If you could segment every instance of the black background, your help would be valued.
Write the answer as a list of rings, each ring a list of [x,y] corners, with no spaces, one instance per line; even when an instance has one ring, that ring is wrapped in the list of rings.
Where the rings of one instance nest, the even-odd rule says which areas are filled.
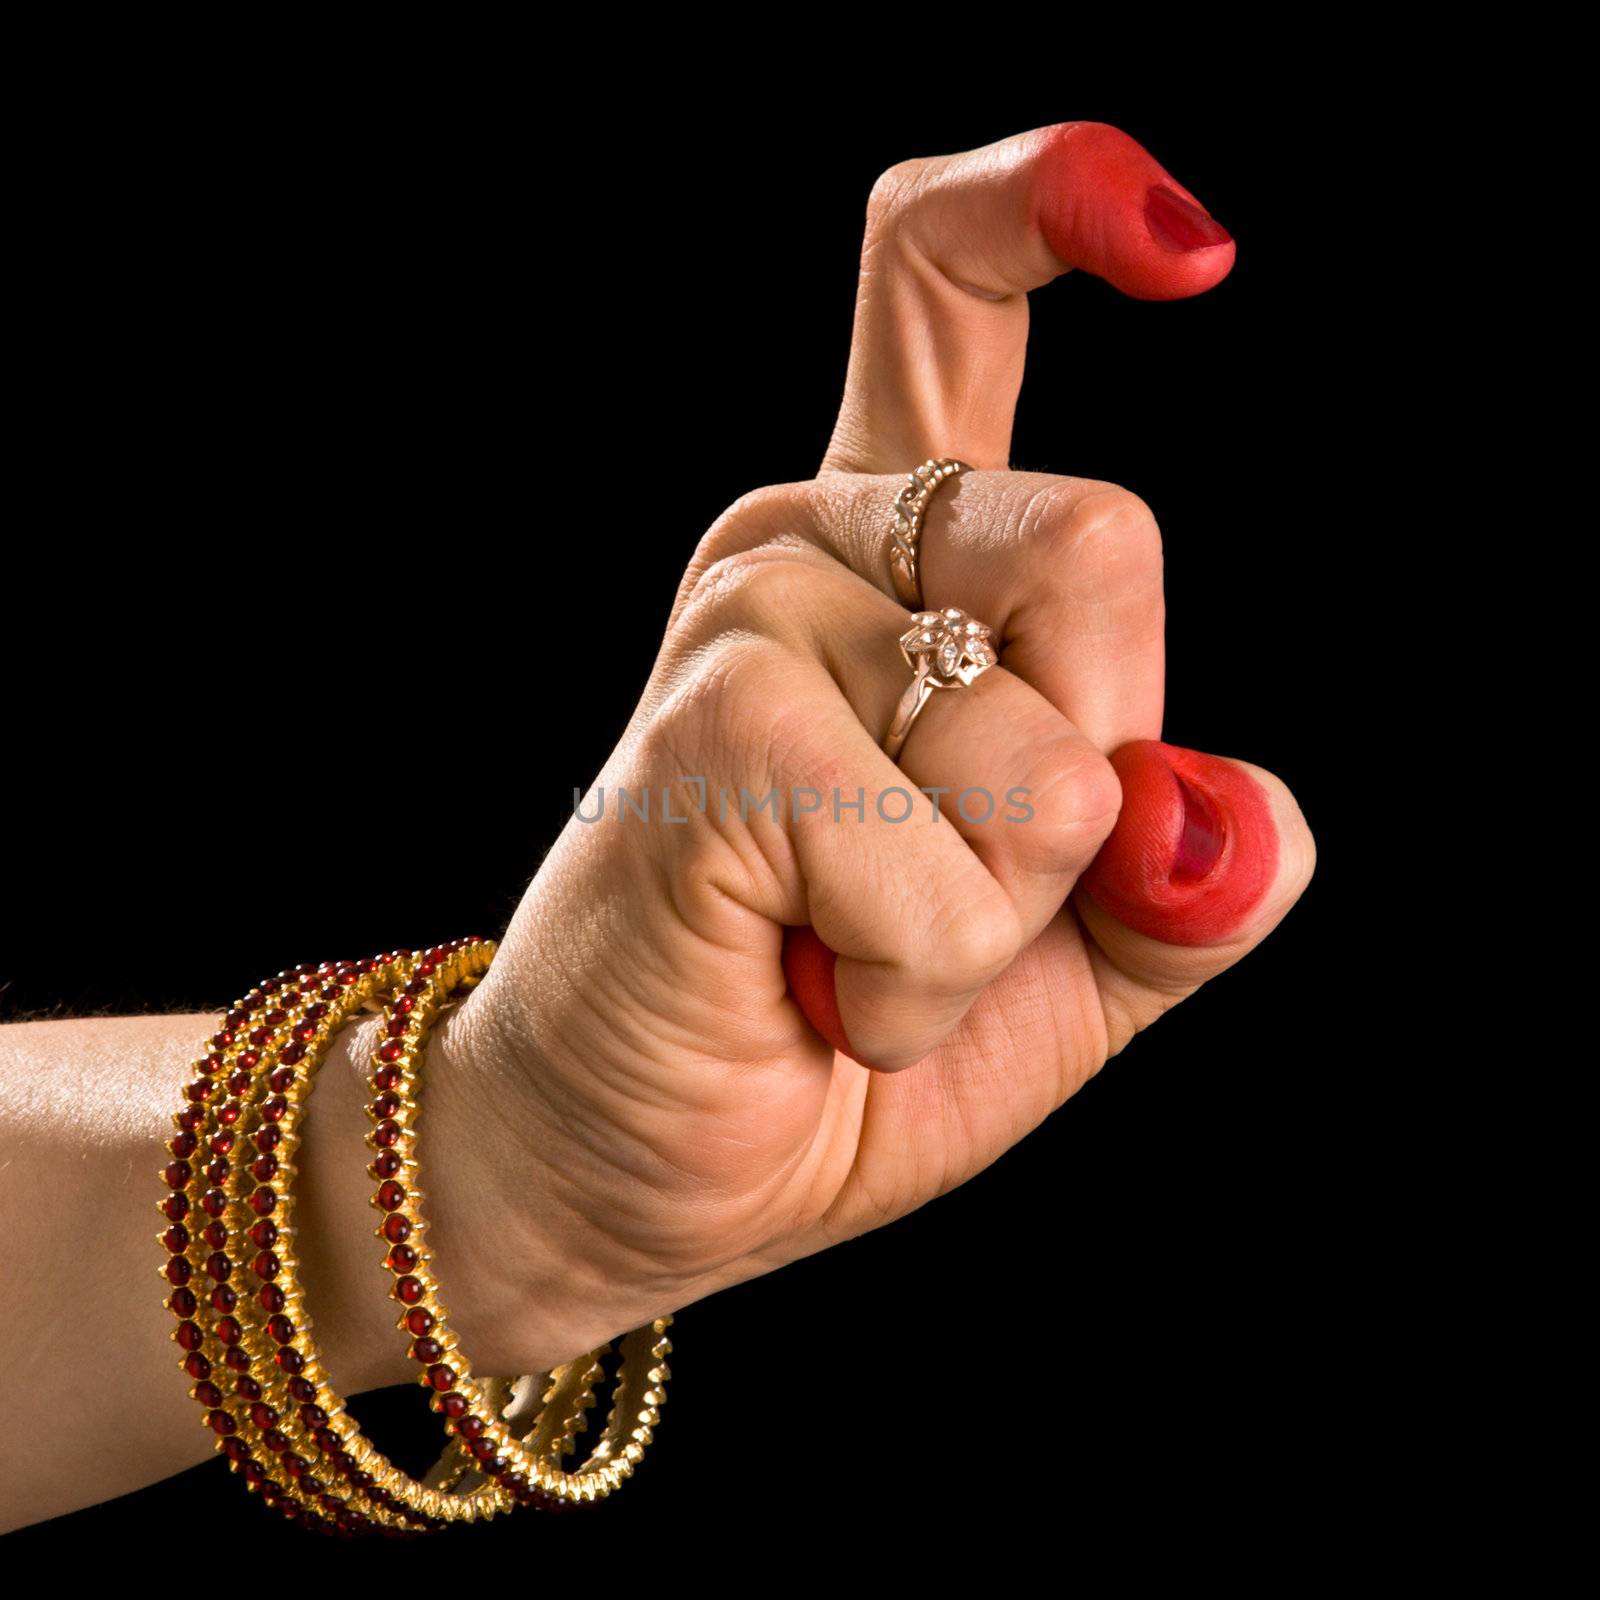
[[[1400,387],[1393,341],[1407,312],[1352,266],[1351,230],[1382,226],[1333,105],[1233,84],[1178,96],[1056,84],[893,96],[851,74],[811,95],[630,89],[579,120],[401,86],[351,95],[288,91],[233,116],[226,87],[138,106],[76,153],[81,188],[36,250],[61,272],[33,327],[55,351],[33,418],[61,470],[25,555],[42,581],[13,595],[12,832],[2,1014],[209,1008],[282,964],[502,928],[572,804],[620,734],[652,660],[679,573],[708,522],[745,488],[815,472],[842,389],[865,195],[882,167],[1076,116],[1114,122],[1143,143],[1239,240],[1231,277],[1196,301],[1141,304],[1077,273],[1038,293],[1012,465],[1123,482],[1153,506],[1166,541],[1169,631],[1166,739],[1271,767],[1300,797],[1321,852],[1310,891],[1262,948],[1147,1032],[1067,1106],[992,1168],[908,1220],[681,1311],[664,1423],[637,1480],[593,1514],[459,1529],[426,1544],[354,1552],[373,1577],[453,1564],[457,1577],[698,1569],[816,1545],[858,1521],[910,1547],[1056,1542],[1124,1527],[1124,1557],[1235,1551],[1259,1529],[1333,1560],[1352,1483],[1332,1466],[1364,1431],[1373,1348],[1394,1288],[1377,1215],[1388,1155],[1372,919],[1347,721],[1366,690],[1348,631],[1354,515],[1376,492],[1348,471]],[[162,1573],[175,1528],[210,1527],[276,1559],[347,1557],[263,1512],[219,1463],[9,1539],[7,1549]],[[427,1461],[437,1441],[421,1395],[401,1389],[376,1423]]]

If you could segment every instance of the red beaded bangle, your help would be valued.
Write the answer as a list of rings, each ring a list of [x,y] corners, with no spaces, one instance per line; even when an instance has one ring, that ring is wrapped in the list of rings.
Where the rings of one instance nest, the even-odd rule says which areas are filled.
[[[300,1289],[295,1235],[293,1183],[302,1116],[318,1070],[339,1031],[365,1007],[375,1007],[379,995],[410,977],[415,957],[403,951],[345,973],[272,1042],[256,1073],[245,1110],[254,1157],[248,1169],[240,1164],[229,1198],[249,1246],[241,1251],[250,1288],[246,1324],[240,1346],[252,1363],[253,1397],[246,1416],[262,1458],[275,1464],[301,1498],[332,1518],[344,1531],[423,1532],[435,1526],[432,1517],[390,1495],[382,1480],[391,1469],[386,1459],[361,1440],[360,1430],[327,1383],[311,1336],[313,1324]]]
[[[388,1044],[406,1039],[413,1014],[421,1025],[409,1047],[419,1049],[428,1024],[486,968],[495,948],[473,938],[419,953],[393,952],[364,961],[301,966],[266,980],[229,1008],[187,1087],[163,1172],[167,1302],[179,1322],[172,1335],[184,1353],[182,1365],[221,1453],[251,1489],[292,1519],[323,1532],[413,1534],[531,1504],[554,1509],[607,1494],[633,1469],[663,1396],[666,1317],[628,1337],[607,1435],[577,1475],[559,1467],[589,1405],[605,1348],[533,1380],[475,1379],[471,1420],[451,1428],[457,1442],[420,1483],[399,1470],[365,1439],[320,1367],[298,1278],[292,1195],[301,1116],[318,1069],[340,1028],[387,993],[394,999],[377,1068],[404,1056]],[[531,1397],[543,1400],[527,1443],[535,1447],[541,1472],[499,1481],[470,1446],[491,1428],[504,1432]],[[389,1129],[373,1139],[381,1194],[405,1162]],[[454,1400],[425,1374],[447,1416]],[[392,1263],[416,1262],[391,1248]]]
[[[358,988],[362,997],[410,972],[385,955],[363,962],[306,964],[265,980],[228,1010],[186,1090],[163,1179],[171,1192],[160,1205],[169,1225],[160,1240],[170,1254],[162,1273],[173,1288],[168,1303],[180,1320],[172,1336],[185,1353],[182,1365],[221,1451],[248,1486],[291,1518],[323,1531],[356,1531],[369,1519],[284,1460],[288,1440],[259,1425],[274,1369],[271,1357],[249,1333],[255,1318],[232,1281],[241,1256],[251,1255],[263,1287],[280,1312],[287,1297],[269,1281],[278,1274],[271,1247],[279,1241],[277,1190],[262,1177],[277,1177],[282,1097],[271,1083],[287,1084],[319,1024],[355,1008],[345,997]],[[247,1132],[255,1151],[248,1167],[244,1159]],[[254,1448],[244,1420],[260,1435]]]
[[[178,1158],[163,1172],[164,1180],[185,1179],[162,1204],[171,1224],[162,1242],[176,1245],[180,1211],[201,1227],[197,1238],[185,1228],[183,1264],[170,1257],[165,1270],[171,1283],[183,1277],[185,1294],[173,1310],[189,1313],[175,1333],[220,1450],[253,1491],[305,1525],[325,1532],[413,1533],[444,1525],[392,1496],[379,1480],[393,1468],[369,1446],[358,1455],[344,1446],[359,1431],[325,1385],[309,1337],[311,1324],[298,1289],[292,1210],[299,1114],[321,1061],[338,1030],[377,995],[408,977],[416,957],[399,951],[363,962],[308,964],[267,981],[231,1008],[188,1090],[171,1151],[175,1158],[203,1149],[213,1158],[202,1172]]]
[[[462,1455],[461,1491],[484,1492],[497,1482],[519,1502],[545,1508],[592,1502],[612,1493],[631,1475],[651,1439],[665,1396],[668,1315],[626,1336],[608,1427],[586,1462],[570,1473],[559,1466],[563,1447],[572,1443],[566,1416],[593,1400],[589,1387],[598,1370],[598,1353],[564,1368],[531,1435],[519,1440],[503,1414],[501,1397],[474,1375],[447,1316],[430,1264],[415,1148],[423,1054],[432,1028],[454,999],[476,985],[493,961],[495,945],[473,939],[425,951],[410,980],[388,999],[385,1038],[373,1054],[368,1080],[374,1096],[367,1110],[375,1125],[367,1140],[375,1155],[368,1170],[378,1184],[371,1203],[383,1217],[375,1233],[385,1247],[384,1264],[392,1276],[390,1294],[402,1307],[396,1323],[420,1369],[418,1378],[456,1438]]]

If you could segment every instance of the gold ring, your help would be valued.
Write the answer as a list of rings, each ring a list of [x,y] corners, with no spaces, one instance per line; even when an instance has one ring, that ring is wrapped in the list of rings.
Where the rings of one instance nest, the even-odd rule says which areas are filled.
[[[912,681],[903,695],[882,748],[896,762],[917,716],[937,689],[966,688],[998,661],[989,628],[954,606],[937,612],[920,612],[912,618],[912,626],[899,640],[901,652],[913,672]]]
[[[911,472],[895,503],[889,560],[894,587],[900,602],[915,611],[923,605],[918,567],[919,544],[927,506],[934,492],[945,479],[973,469],[955,459],[930,459]]]

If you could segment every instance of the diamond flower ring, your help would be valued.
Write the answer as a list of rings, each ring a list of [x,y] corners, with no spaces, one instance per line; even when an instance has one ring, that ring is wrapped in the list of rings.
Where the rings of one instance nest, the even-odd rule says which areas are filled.
[[[912,725],[935,690],[968,687],[998,660],[989,628],[953,606],[940,611],[921,611],[912,617],[912,627],[898,640],[901,651],[914,676],[901,700],[882,748],[897,762]]]

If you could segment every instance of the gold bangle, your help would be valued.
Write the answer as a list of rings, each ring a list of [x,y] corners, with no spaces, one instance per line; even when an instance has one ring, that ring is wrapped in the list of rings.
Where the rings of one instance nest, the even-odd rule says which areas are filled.
[[[381,994],[408,981],[426,962],[408,952],[390,967],[351,987],[316,1024],[308,1040],[309,1023],[295,1030],[295,1040],[277,1054],[280,1065],[258,1078],[255,1090],[255,1141],[268,1140],[282,1178],[276,1192],[261,1201],[259,1186],[238,1198],[259,1220],[279,1212],[277,1250],[251,1259],[248,1269],[262,1284],[255,1318],[245,1337],[266,1366],[266,1393],[249,1414],[263,1446],[277,1455],[280,1466],[296,1480],[295,1488],[339,1520],[333,1481],[342,1480],[364,1502],[360,1513],[387,1530],[431,1530],[452,1521],[471,1520],[510,1508],[510,1502],[501,1494],[448,1497],[429,1491],[397,1467],[365,1437],[319,1359],[300,1285],[293,1230],[293,1182],[302,1116],[318,1070],[339,1029],[365,1004],[376,1005]],[[298,1043],[306,1048],[292,1063],[285,1060]]]
[[[501,1433],[534,1422],[525,1439],[544,1476],[504,1482],[483,1469],[462,1429],[424,1480],[414,1480],[395,1466],[364,1437],[320,1365],[299,1280],[293,1211],[300,1118],[320,1066],[341,1027],[389,993],[396,1002],[389,1017],[426,1017],[410,1047],[419,1053],[432,1021],[487,968],[494,946],[460,939],[423,953],[393,952],[362,962],[307,964],[266,980],[229,1008],[187,1087],[163,1172],[167,1303],[179,1321],[173,1335],[218,1449],[252,1490],[294,1520],[321,1531],[408,1534],[495,1515],[522,1502],[554,1509],[609,1494],[639,1459],[663,1395],[666,1318],[627,1336],[611,1419],[598,1448],[574,1475],[560,1468],[590,1405],[607,1345],[547,1374],[518,1379],[473,1379],[474,1413]]]
[[[292,1519],[324,1531],[359,1531],[377,1524],[403,1530],[423,1525],[411,1513],[397,1514],[353,1479],[348,1488],[323,1482],[281,1427],[288,1398],[296,1401],[295,1420],[320,1424],[313,1412],[302,1417],[299,1408],[315,1402],[304,1367],[320,1372],[309,1344],[309,1322],[299,1295],[291,1218],[298,1108],[334,1035],[355,1011],[411,972],[413,957],[399,952],[360,962],[309,963],[266,980],[230,1007],[187,1087],[163,1180],[172,1191],[161,1204],[170,1226],[161,1238],[170,1256],[162,1274],[174,1288],[168,1304],[181,1320],[173,1334],[219,1450],[251,1489]],[[267,1330],[279,1315],[295,1322],[293,1341],[274,1341]]]
[[[252,1406],[249,1420],[304,1499],[312,1498],[339,1523],[341,1514],[329,1502],[339,1499],[327,1477],[342,1480],[361,1504],[360,1513],[385,1531],[431,1531],[452,1520],[473,1519],[485,1510],[477,1501],[459,1500],[448,1505],[407,1491],[413,1481],[367,1440],[319,1360],[300,1284],[293,1225],[293,1183],[301,1120],[319,1068],[340,1029],[364,1008],[376,1010],[382,994],[409,980],[419,964],[415,953],[405,952],[389,967],[355,986],[320,1019],[312,1039],[304,1039],[305,1023],[278,1055],[279,1066],[259,1075],[254,1093],[254,1142],[270,1138],[282,1177],[277,1210],[281,1210],[276,1277],[269,1277],[273,1263],[254,1256],[246,1269],[262,1282],[246,1337],[263,1363],[268,1377],[261,1410]],[[246,1212],[261,1221],[256,1188],[241,1196]],[[286,1075],[283,1054],[303,1042],[307,1049]]]
[[[367,1140],[375,1155],[368,1169],[379,1184],[371,1202],[383,1217],[376,1231],[391,1278],[390,1294],[402,1307],[396,1324],[419,1367],[418,1381],[431,1391],[433,1408],[444,1416],[461,1452],[456,1469],[441,1468],[433,1478],[469,1495],[499,1493],[542,1508],[593,1502],[612,1493],[632,1474],[649,1443],[666,1395],[669,1314],[625,1336],[611,1413],[604,1433],[583,1465],[567,1472],[560,1461],[600,1373],[599,1352],[557,1369],[532,1432],[519,1439],[493,1381],[476,1377],[449,1321],[427,1248],[416,1149],[422,1059],[432,1028],[454,998],[474,988],[493,960],[493,943],[470,941],[424,953],[412,979],[388,999],[385,1040],[373,1054],[369,1082],[375,1098],[367,1109],[375,1125]]]

